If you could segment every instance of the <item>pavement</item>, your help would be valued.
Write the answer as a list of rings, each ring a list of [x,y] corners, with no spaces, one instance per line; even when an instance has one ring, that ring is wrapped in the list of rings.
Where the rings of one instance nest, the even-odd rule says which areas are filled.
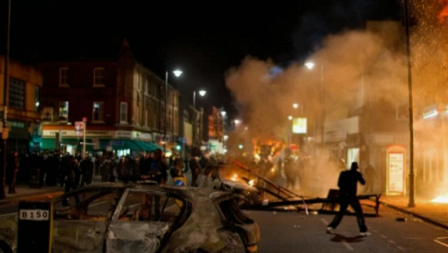
[[[62,194],[64,190],[64,189],[58,186],[56,187],[46,187],[46,186],[39,188],[31,188],[27,185],[17,185],[16,188],[16,193],[14,194],[9,194],[8,191],[8,186],[5,188],[6,192],[6,198],[2,200],[0,200],[0,205],[3,205],[12,202],[16,202],[33,198],[49,195],[50,198],[55,195],[58,194]]]
[[[406,213],[420,219],[437,226],[448,230],[448,204],[437,203],[433,203],[428,200],[416,197],[415,202],[415,207],[410,208],[408,207],[409,199],[408,197],[398,196],[382,196],[380,199],[381,204],[388,207],[395,209],[401,212]],[[381,216],[381,207],[379,212]]]

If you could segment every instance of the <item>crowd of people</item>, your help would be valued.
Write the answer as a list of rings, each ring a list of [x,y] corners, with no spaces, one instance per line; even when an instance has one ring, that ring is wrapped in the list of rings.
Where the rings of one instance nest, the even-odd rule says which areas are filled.
[[[93,155],[87,154],[84,160],[81,155],[61,154],[57,152],[45,152],[41,153],[35,152],[29,155],[26,151],[18,152],[14,151],[7,154],[6,166],[6,181],[9,186],[9,193],[14,195],[16,182],[29,184],[32,181],[38,182],[34,186],[38,187],[45,186],[59,186],[65,188],[66,193],[80,186],[89,185],[94,181],[109,182],[123,181],[124,182],[140,180],[152,180],[162,184],[166,184],[168,180],[169,174],[172,178],[184,176],[186,172],[191,171],[192,179],[188,184],[190,186],[195,186],[198,175],[208,166],[217,162],[216,157],[194,148],[189,157],[184,159],[178,154],[174,154],[170,157],[166,158],[162,150],[158,149],[153,152],[148,152],[120,157],[116,157],[114,153],[108,151],[102,155]]]

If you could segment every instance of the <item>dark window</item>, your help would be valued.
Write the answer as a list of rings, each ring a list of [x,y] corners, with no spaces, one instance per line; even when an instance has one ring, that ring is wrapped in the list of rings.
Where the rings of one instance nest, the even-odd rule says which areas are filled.
[[[94,85],[104,85],[105,83],[105,72],[104,68],[95,68],[94,71]]]
[[[93,105],[93,121],[96,122],[102,122],[104,119],[104,102],[94,102]]]
[[[181,207],[184,202],[168,196],[164,195],[158,195],[149,193],[141,192],[130,192],[126,199],[119,216],[119,220],[124,221],[153,221],[174,222],[181,213]]]
[[[61,67],[63,68],[60,68],[59,73],[60,77],[59,81],[60,79],[59,85],[68,85],[69,72],[69,68],[65,67]]]
[[[89,190],[87,191],[79,192],[68,195],[66,199],[61,199],[54,204],[55,212],[55,219],[60,220],[106,220],[112,209],[112,205],[117,202],[119,196],[117,190],[106,190],[102,191],[96,190]]]
[[[13,78],[10,79],[9,96],[9,106],[13,108],[20,109],[24,109],[25,95],[25,84],[23,81]]]

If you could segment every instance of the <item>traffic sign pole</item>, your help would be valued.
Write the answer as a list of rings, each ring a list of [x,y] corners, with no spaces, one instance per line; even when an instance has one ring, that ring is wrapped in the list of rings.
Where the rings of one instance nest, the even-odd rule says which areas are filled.
[[[84,117],[83,120],[83,157],[82,155],[83,161],[86,157],[86,124],[87,118]]]

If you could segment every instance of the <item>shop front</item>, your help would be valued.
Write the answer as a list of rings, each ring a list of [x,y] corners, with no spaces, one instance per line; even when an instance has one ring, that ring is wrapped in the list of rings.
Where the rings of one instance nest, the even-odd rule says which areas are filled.
[[[135,131],[107,130],[86,130],[86,151],[95,154],[100,153],[105,151],[114,153],[118,156],[133,155],[144,152],[153,152],[158,148],[163,149],[158,145],[152,142],[152,134]],[[61,150],[61,152],[67,152],[74,155],[82,152],[83,146],[83,138],[82,133],[75,131],[74,127],[64,127],[60,129],[51,129],[51,127],[43,126],[43,132],[40,146],[42,150]]]

